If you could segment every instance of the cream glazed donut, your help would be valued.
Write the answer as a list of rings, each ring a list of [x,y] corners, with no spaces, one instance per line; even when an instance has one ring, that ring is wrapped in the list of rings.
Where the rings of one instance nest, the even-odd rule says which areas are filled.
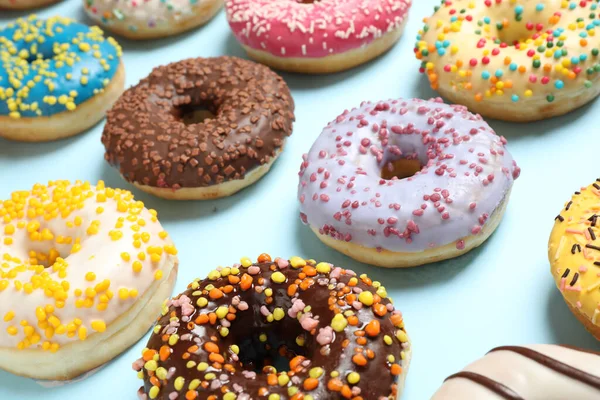
[[[327,126],[316,141],[301,165],[298,194],[301,220],[310,227],[324,243],[361,262],[386,267],[410,267],[459,256],[480,245],[497,227],[505,210],[513,182],[520,174],[520,169],[505,148],[506,140],[496,135],[480,116],[469,113],[464,106],[442,104],[441,99],[427,101],[418,99],[408,100],[399,99],[375,103],[365,102],[358,108],[343,113]]]
[[[156,211],[145,209],[143,202],[135,201],[131,192],[105,187],[102,181],[95,186],[80,182],[55,181],[45,185],[36,184],[31,190],[14,192],[10,199],[0,203],[0,368],[19,375],[43,380],[68,380],[99,366],[121,353],[144,335],[151,326],[163,301],[170,296],[177,274],[177,250],[157,219]]]
[[[395,44],[402,34],[412,0],[282,0],[278,1],[266,0],[226,0],[227,18],[233,32],[250,57],[257,61],[277,69],[305,73],[331,73],[345,70],[366,62],[381,55]]]
[[[99,24],[112,32],[133,40],[152,39],[175,35],[202,25],[211,20],[223,5],[223,0],[145,0],[141,1],[135,0],[84,0],[85,12]]]
[[[581,349],[555,345],[530,345],[528,346],[504,346],[493,349],[484,357],[467,366],[464,370],[448,377],[442,386],[430,400],[500,400],[504,399],[513,400],[591,400],[600,398],[600,354]]]

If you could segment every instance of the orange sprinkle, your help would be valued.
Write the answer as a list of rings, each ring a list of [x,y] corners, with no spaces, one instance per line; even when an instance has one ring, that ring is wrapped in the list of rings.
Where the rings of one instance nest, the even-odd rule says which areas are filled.
[[[209,293],[209,297],[212,299],[219,299],[223,297],[223,293],[220,289],[216,288],[212,288]]]
[[[401,374],[402,373],[402,369],[400,365],[398,364],[392,364],[391,368],[390,370],[392,375],[396,376]]]
[[[375,303],[372,307],[375,314],[382,317],[386,315],[387,313],[387,307],[384,305],[380,303],[376,304]]]
[[[238,276],[234,275],[229,275],[228,278],[229,283],[232,283],[230,284],[235,285],[239,283],[240,282],[240,278]]]
[[[194,322],[199,325],[206,324],[209,320],[209,318],[207,314],[199,314],[197,318],[196,318]]]
[[[212,325],[216,324],[217,320],[217,315],[215,313],[211,312],[210,314],[209,312],[209,321],[211,325]]]
[[[292,296],[297,293],[298,285],[294,284],[292,284],[288,286],[287,294],[291,297]]]
[[[347,318],[349,325],[354,326],[358,325],[359,321],[358,317],[357,317],[353,315]]]
[[[211,353],[209,356],[209,360],[213,362],[216,362],[221,364],[224,363],[225,360],[223,356],[217,353]]]
[[[258,262],[261,263],[271,262],[272,260],[270,255],[265,253],[262,253],[258,258]]]
[[[216,344],[212,342],[207,342],[204,344],[204,348],[207,352],[212,353],[219,353],[220,351],[219,346]]]
[[[343,384],[341,380],[336,378],[330,379],[327,385],[328,390],[338,392],[342,390],[343,386]]]
[[[274,374],[269,374],[267,377],[267,382],[270,386],[274,386],[278,384],[277,376]]]
[[[352,361],[356,364],[360,366],[365,366],[367,363],[367,359],[361,354],[356,354],[352,357]]]
[[[313,390],[318,387],[319,382],[318,379],[312,378],[307,378],[304,382],[303,386],[305,390]]]
[[[245,273],[242,277],[241,280],[240,286],[243,291],[247,290],[252,286],[253,278],[249,275]]]
[[[198,395],[196,391],[188,390],[185,396],[186,400],[192,400],[196,399]]]
[[[301,356],[297,356],[292,359],[289,361],[290,370],[295,371],[305,359],[305,357]]]
[[[152,360],[155,354],[157,353],[156,350],[151,349],[147,349],[143,354],[143,359],[144,361],[148,361]]]
[[[348,385],[344,385],[341,391],[342,396],[345,398],[351,398],[352,394],[352,392],[349,386]]]
[[[171,353],[171,349],[169,346],[163,345],[161,347],[159,351],[159,357],[161,361],[165,361],[170,357]]]

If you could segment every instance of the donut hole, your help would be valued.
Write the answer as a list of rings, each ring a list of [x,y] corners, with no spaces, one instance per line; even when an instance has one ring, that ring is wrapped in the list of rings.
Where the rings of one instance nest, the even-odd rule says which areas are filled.
[[[405,179],[413,176],[422,169],[422,165],[420,161],[416,159],[401,158],[396,160],[392,160],[385,163],[381,171],[381,177],[386,180]]]
[[[179,106],[175,110],[175,117],[186,125],[192,125],[201,123],[205,123],[216,118],[217,110],[213,106],[205,104],[187,104]]]
[[[236,339],[239,347],[239,359],[245,369],[253,371],[259,374],[268,374],[273,372],[273,367],[278,372],[289,371],[290,360],[297,356],[302,356],[308,359],[312,358],[312,345],[309,341],[312,336],[307,333],[296,320],[292,321],[286,317],[285,323],[271,323],[272,327],[255,327],[252,333]]]

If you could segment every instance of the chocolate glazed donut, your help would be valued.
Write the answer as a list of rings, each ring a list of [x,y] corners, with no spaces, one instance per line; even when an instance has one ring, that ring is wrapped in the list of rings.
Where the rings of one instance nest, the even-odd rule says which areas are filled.
[[[262,65],[232,57],[189,59],[155,68],[149,76],[127,91],[108,113],[102,141],[106,149],[105,159],[112,165],[118,167],[122,176],[144,191],[169,199],[205,199],[231,195],[257,180],[266,173],[281,151],[285,141],[292,131],[294,104],[289,89],[281,77]],[[215,115],[195,122],[187,118],[198,110],[205,110]]]
[[[139,393],[141,399],[234,400],[264,399],[271,400],[315,400],[338,399],[369,400],[396,399],[402,391],[411,353],[411,349],[401,313],[394,309],[383,286],[364,275],[359,275],[327,263],[293,257],[289,261],[262,254],[255,265],[246,257],[238,264],[210,272],[207,279],[193,281],[186,291],[166,304],[142,357],[132,365],[145,382]]]

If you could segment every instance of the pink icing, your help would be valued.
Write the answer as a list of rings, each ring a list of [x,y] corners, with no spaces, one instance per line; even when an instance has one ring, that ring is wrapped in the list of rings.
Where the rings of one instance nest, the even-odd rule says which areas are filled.
[[[328,125],[316,141],[301,165],[298,194],[302,221],[318,229],[321,234],[367,247],[394,251],[415,252],[456,242],[457,248],[465,248],[461,238],[480,233],[481,229],[506,195],[513,182],[520,175],[520,170],[505,147],[506,140],[496,135],[486,122],[478,115],[473,115],[463,106],[443,104],[440,99],[428,101],[418,99],[408,100],[399,99],[376,103],[365,102],[359,108],[344,112]],[[413,176],[405,179],[381,179],[381,170],[389,163],[401,158],[417,158],[424,167]]]
[[[279,57],[323,57],[344,52],[364,46],[387,33],[399,28],[404,22],[411,4],[411,0],[325,0],[312,3],[306,3],[290,0],[226,0],[227,19],[235,36],[243,44],[252,48],[265,51]]]

